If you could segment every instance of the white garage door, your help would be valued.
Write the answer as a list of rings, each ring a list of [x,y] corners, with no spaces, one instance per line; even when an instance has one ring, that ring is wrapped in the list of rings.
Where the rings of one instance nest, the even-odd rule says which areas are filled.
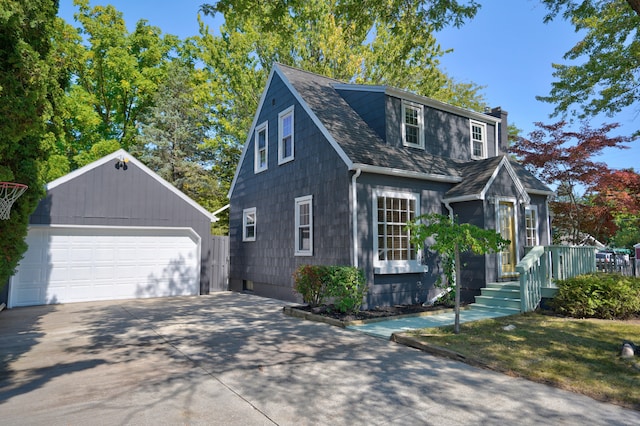
[[[195,232],[187,228],[150,228],[38,227],[34,226],[29,229],[27,240],[29,247],[10,282],[9,307],[105,300],[185,295],[199,294],[200,238]]]

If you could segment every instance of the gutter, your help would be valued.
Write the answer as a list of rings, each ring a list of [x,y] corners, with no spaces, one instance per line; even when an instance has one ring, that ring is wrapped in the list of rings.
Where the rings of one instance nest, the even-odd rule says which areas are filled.
[[[353,249],[353,266],[358,269],[358,256],[359,248],[358,244],[357,209],[358,205],[357,200],[357,191],[356,182],[362,171],[360,168],[357,168],[352,178],[352,227]]]
[[[403,177],[431,181],[454,183],[459,183],[463,181],[462,177],[448,175],[417,172],[371,165],[359,163],[354,163],[350,169],[353,170],[375,174],[384,175]]]

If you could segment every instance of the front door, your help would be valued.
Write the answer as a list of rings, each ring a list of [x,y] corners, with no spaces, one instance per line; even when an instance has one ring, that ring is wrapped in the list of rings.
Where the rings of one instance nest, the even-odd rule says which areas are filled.
[[[516,274],[516,243],[515,220],[515,210],[513,202],[505,201],[500,201],[498,209],[498,221],[500,233],[503,238],[510,241],[510,244],[499,255],[500,260],[501,276],[512,276]]]

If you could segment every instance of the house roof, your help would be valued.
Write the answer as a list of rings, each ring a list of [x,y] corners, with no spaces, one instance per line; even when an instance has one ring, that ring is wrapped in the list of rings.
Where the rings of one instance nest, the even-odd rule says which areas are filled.
[[[353,165],[376,167],[401,171],[407,171],[429,175],[440,175],[456,177],[457,163],[453,160],[442,157],[433,156],[422,152],[418,154],[414,148],[389,146],[385,143],[376,132],[371,129],[335,89],[336,85],[345,86],[342,82],[305,71],[279,64],[275,64],[276,68],[284,78],[300,96],[302,100],[330,134],[349,160],[347,164],[350,168],[357,168]]]
[[[419,179],[457,183],[451,191],[451,198],[481,194],[491,176],[496,174],[503,157],[495,157],[484,160],[466,162],[429,154],[409,147],[389,146],[358,114],[345,100],[336,89],[366,90],[382,92],[396,96],[410,96],[413,100],[418,99],[425,104],[429,105],[475,119],[481,118],[489,122],[500,123],[499,118],[456,107],[413,94],[384,86],[374,86],[352,85],[313,73],[276,63],[271,72],[267,84],[268,88],[274,76],[278,75],[321,131],[350,170],[358,169],[370,173],[409,177]],[[507,160],[512,177],[527,191],[542,194],[552,194],[550,190],[520,165]],[[247,138],[240,162],[241,165],[255,127],[258,115],[257,113]],[[266,88],[258,105],[258,112],[263,106]],[[229,193],[233,192],[238,174],[237,170]]]
[[[48,183],[45,190],[49,191],[58,186],[66,183],[90,171],[107,163],[113,162],[120,160],[126,159],[130,166],[132,165],[140,169],[183,200],[199,211],[213,222],[218,221],[217,217],[196,202],[150,169],[122,148],[97,160]]]

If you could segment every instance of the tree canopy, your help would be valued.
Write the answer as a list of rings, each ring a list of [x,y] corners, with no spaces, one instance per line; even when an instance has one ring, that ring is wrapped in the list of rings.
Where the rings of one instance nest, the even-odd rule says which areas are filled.
[[[574,63],[566,64],[553,64],[555,81],[548,96],[538,96],[539,100],[555,104],[554,115],[572,113],[583,119],[603,113],[610,117],[628,107],[636,107],[640,98],[640,32],[640,1],[633,0],[542,0],[549,10],[544,22],[552,20],[559,16],[571,22],[577,32],[581,32],[586,35],[565,54],[564,58]],[[635,134],[640,136],[640,130],[636,130]]]
[[[623,175],[633,182],[633,170],[624,173],[613,170],[605,163],[597,161],[596,157],[606,148],[627,149],[625,144],[633,139],[626,136],[608,136],[609,132],[619,128],[618,124],[607,124],[595,129],[584,123],[579,131],[567,130],[565,120],[552,124],[535,123],[538,129],[530,133],[529,138],[521,137],[510,147],[510,152],[516,155],[530,171],[546,183],[557,187],[557,197],[550,205],[554,214],[554,239],[560,239],[573,244],[580,243],[585,233],[606,242],[615,234],[616,228],[613,222],[616,212],[627,204],[635,215],[640,213],[624,195],[628,189],[623,189],[619,183],[614,185]]]

